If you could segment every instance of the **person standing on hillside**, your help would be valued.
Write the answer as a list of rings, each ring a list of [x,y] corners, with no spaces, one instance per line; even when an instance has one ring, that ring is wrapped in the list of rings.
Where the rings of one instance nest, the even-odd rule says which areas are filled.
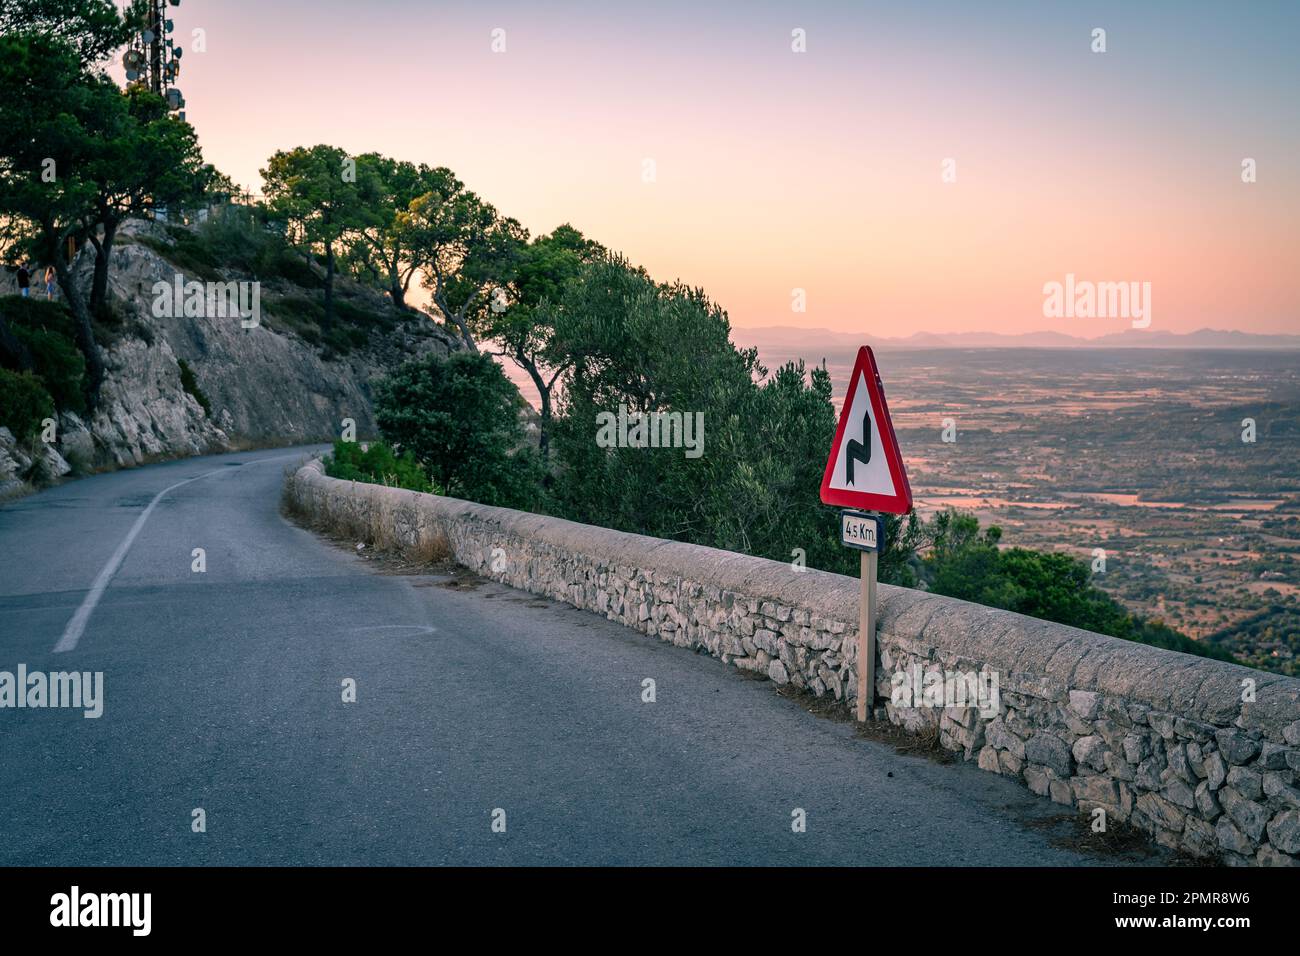
[[[56,271],[52,265],[48,265],[44,275],[46,293],[47,295],[47,301],[52,301],[54,297],[56,278]]]
[[[20,295],[25,298],[29,296],[30,281],[31,275],[28,262],[24,262],[20,264],[17,274],[17,280]]]

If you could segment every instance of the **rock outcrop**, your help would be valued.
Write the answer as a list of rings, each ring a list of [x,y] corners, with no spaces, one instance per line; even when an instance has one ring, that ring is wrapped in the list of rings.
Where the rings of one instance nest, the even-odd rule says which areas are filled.
[[[407,358],[433,351],[444,354],[459,347],[458,341],[427,316],[413,311],[396,322],[377,323],[349,354],[326,357],[320,349],[277,323],[267,298],[305,291],[280,280],[263,284],[262,308],[266,321],[254,328],[243,328],[239,319],[155,315],[153,286],[186,273],[157,251],[167,240],[165,230],[151,222],[129,222],[122,227],[110,266],[109,287],[119,322],[113,339],[102,343],[106,370],[99,406],[86,418],[64,412],[59,420],[57,454],[80,471],[126,467],[154,460],[254,447],[327,440],[338,436],[344,419],[353,419],[359,436],[375,433],[371,384]],[[9,433],[0,433],[0,485],[12,488],[31,466],[32,450],[20,448]],[[355,307],[391,319],[394,309],[385,296],[339,278],[335,295]],[[181,361],[187,364],[210,410],[182,386]],[[80,276],[88,288],[93,252],[88,248],[76,261]],[[254,277],[223,272],[226,280],[250,280]]]

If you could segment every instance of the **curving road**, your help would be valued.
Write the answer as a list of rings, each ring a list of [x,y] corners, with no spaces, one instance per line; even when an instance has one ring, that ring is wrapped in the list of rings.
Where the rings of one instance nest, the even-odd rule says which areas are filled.
[[[0,507],[0,671],[103,671],[103,715],[86,720],[78,710],[0,708],[0,864],[708,864],[1075,865],[1117,862],[1057,848],[1041,823],[1059,809],[1005,780],[969,767],[941,766],[856,737],[848,725],[817,718],[725,665],[633,632],[591,614],[487,582],[474,590],[450,590],[438,576],[381,575],[360,558],[288,523],[278,512],[281,477],[306,448],[190,459],[82,479]],[[657,702],[640,700],[645,677],[656,680]],[[793,809],[806,811],[807,832],[791,832]],[[356,680],[357,702],[342,702],[343,679]],[[193,809],[206,812],[206,833],[192,832]],[[192,571],[194,548],[206,551],[206,573]],[[492,832],[493,809],[505,810],[506,832]]]

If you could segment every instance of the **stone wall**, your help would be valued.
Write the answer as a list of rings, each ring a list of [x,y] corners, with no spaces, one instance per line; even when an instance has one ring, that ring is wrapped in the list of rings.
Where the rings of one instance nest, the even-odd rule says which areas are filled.
[[[1300,680],[1163,650],[920,591],[879,586],[877,683],[873,713],[915,732],[936,734],[942,745],[991,772],[1017,777],[1036,793],[1093,815],[1100,806],[1111,820],[1126,820],[1166,846],[1233,864],[1296,865],[1300,853]],[[289,501],[303,514],[341,530],[420,551],[448,545],[459,563],[486,577],[583,608],[682,647],[702,649],[734,666],[856,706],[857,579],[720,550],[631,534],[438,496],[330,479],[314,461],[289,479]],[[997,683],[997,707],[913,706],[896,694],[903,677],[931,671],[962,673]]]

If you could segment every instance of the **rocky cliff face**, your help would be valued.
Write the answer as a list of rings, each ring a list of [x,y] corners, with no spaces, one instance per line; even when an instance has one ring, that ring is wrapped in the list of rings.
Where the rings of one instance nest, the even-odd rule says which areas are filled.
[[[96,470],[130,466],[154,460],[230,450],[332,439],[339,435],[344,418],[354,420],[359,438],[375,432],[372,399],[372,383],[406,359],[432,351],[445,354],[460,343],[428,317],[415,313],[389,327],[367,328],[363,343],[345,355],[325,358],[321,350],[277,322],[271,299],[303,291],[281,280],[262,284],[262,325],[244,329],[238,317],[156,317],[154,283],[171,283],[181,270],[156,250],[166,242],[166,233],[154,223],[125,223],[112,257],[109,285],[120,320],[112,340],[102,343],[107,371],[98,408],[84,420],[68,412],[60,416],[57,445],[51,450],[17,448],[11,435],[0,430],[0,473],[0,486],[13,482],[32,461],[43,457],[45,470],[55,476],[67,473],[70,462],[81,470]],[[386,297],[341,279],[336,282],[336,296],[358,309],[388,318],[394,313]],[[182,361],[191,369],[198,391],[208,400],[209,412],[182,384]],[[76,264],[88,289],[93,253],[88,248]],[[229,273],[225,279],[250,281],[252,277]]]

